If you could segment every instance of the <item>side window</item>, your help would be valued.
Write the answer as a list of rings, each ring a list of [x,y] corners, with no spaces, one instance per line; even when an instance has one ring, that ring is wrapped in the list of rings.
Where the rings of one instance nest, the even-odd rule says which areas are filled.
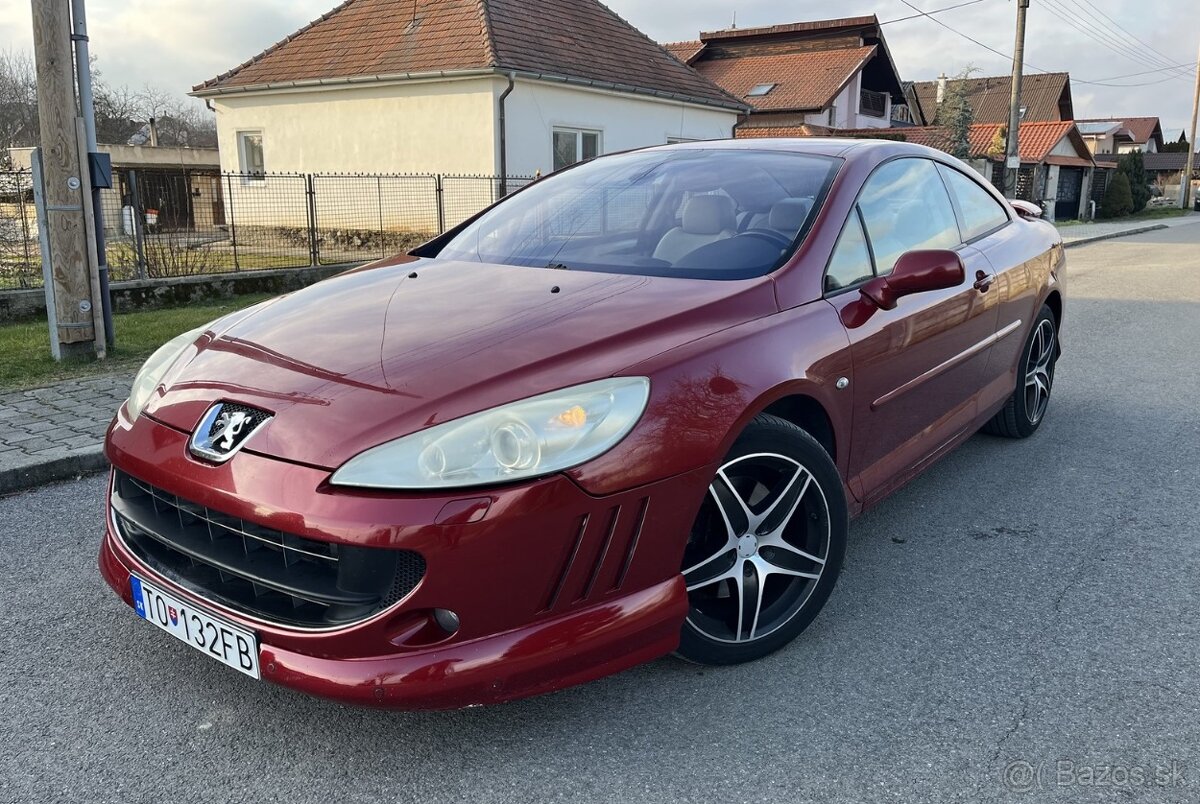
[[[833,292],[871,278],[873,274],[871,256],[863,230],[859,214],[856,208],[851,213],[834,249],[825,278],[825,292]]]
[[[900,256],[909,251],[921,249],[947,249],[957,247],[961,242],[957,221],[949,197],[934,162],[919,158],[903,158],[884,164],[869,178],[860,195],[859,207],[876,262],[876,270],[879,275],[890,274]]]
[[[955,169],[939,164],[940,170],[951,192],[956,199],[962,216],[962,235],[964,240],[968,241],[997,229],[1008,222],[1009,216],[997,200],[975,181]]]

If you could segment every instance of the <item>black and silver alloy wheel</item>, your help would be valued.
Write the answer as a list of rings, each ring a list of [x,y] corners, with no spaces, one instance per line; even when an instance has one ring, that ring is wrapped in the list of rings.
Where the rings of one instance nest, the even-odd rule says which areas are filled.
[[[1055,372],[1060,349],[1056,316],[1048,306],[1043,306],[1034,322],[1025,344],[1018,370],[1018,385],[1005,405],[983,428],[985,432],[1011,438],[1027,438],[1035,433],[1045,418],[1053,389]]]
[[[804,431],[776,417],[759,416],[741,437],[712,481],[685,549],[682,570],[688,592],[690,608],[681,640],[680,654],[693,661],[710,664],[726,664],[751,660],[776,650],[798,635],[818,613],[835,583],[845,549],[846,508],[840,479],[826,451]]]
[[[1053,377],[1054,362],[1057,346],[1057,339],[1053,321],[1042,318],[1039,322],[1031,341],[1026,364],[1025,385],[1026,403],[1025,410],[1030,423],[1036,425],[1042,420],[1048,406]]]

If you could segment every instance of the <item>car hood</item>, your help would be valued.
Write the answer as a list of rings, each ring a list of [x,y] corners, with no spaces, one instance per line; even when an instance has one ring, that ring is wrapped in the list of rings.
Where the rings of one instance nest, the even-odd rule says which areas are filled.
[[[727,282],[549,270],[437,260],[422,260],[350,272],[216,323],[191,356],[172,369],[145,412],[154,419],[186,432],[193,430],[206,410],[217,401],[239,402],[269,411],[275,416],[247,445],[246,450],[331,470],[367,448],[458,417],[537,394],[612,375],[626,367],[714,331],[776,311],[772,282],[767,279]]]

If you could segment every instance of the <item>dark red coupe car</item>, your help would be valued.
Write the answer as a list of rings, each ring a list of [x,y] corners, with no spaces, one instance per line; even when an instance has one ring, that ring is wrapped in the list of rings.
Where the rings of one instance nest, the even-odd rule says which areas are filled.
[[[900,487],[981,428],[1010,438],[1031,436],[1047,414],[1063,318],[1064,253],[1058,234],[1027,205],[1010,204],[969,167],[940,152],[890,141],[762,140],[677,145],[605,157],[547,177],[416,250],[224,318],[168,343],[147,362],[107,435],[112,490],[99,566],[111,587],[145,619],[238,671],[304,691],[358,703],[409,708],[445,708],[497,702],[564,688],[670,653],[708,665],[744,662],[780,649],[807,628],[832,592],[844,557],[849,519]]]

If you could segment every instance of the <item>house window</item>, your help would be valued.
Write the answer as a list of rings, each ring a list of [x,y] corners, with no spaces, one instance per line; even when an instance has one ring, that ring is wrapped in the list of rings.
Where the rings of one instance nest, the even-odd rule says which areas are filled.
[[[265,165],[263,147],[263,136],[261,131],[244,131],[237,134],[240,171],[244,174],[247,181],[265,181]]]
[[[887,110],[887,101],[888,97],[886,93],[863,89],[860,92],[860,114],[881,118],[885,117]]]
[[[837,106],[834,105],[829,108],[828,119],[828,126],[835,129],[837,125]]]
[[[556,171],[582,161],[594,158],[600,154],[601,144],[601,133],[597,131],[559,128],[554,128],[552,135],[553,157],[553,170]]]
[[[755,85],[747,94],[748,97],[762,97],[767,95],[778,85],[775,83],[764,83]]]

